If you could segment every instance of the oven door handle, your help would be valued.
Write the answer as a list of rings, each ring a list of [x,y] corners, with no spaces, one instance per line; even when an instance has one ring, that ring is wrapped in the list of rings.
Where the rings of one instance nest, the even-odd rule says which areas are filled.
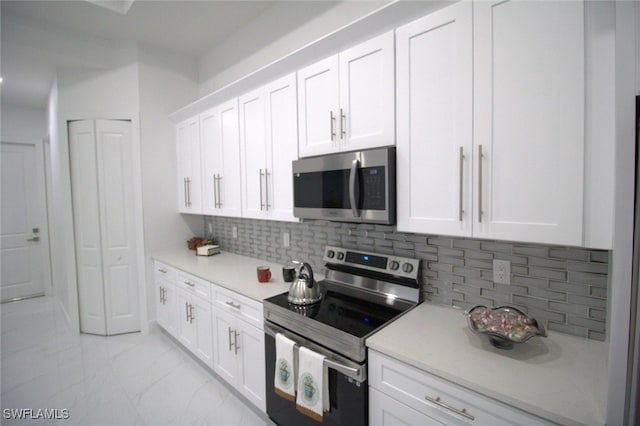
[[[300,344],[291,333],[286,332],[278,327],[265,322],[264,325],[264,332],[275,338],[276,334],[279,333],[284,335],[295,342],[294,351],[297,352],[300,346],[305,346],[318,353],[325,356],[324,363],[327,367],[335,370],[351,378],[360,383],[366,380],[365,366],[354,368],[330,359],[327,353],[309,345]]]
[[[349,179],[349,195],[351,207],[352,212],[354,217],[359,217],[359,213],[358,209],[357,200],[360,196],[356,194],[357,184],[357,170],[361,162],[357,159],[354,159],[351,165]]]

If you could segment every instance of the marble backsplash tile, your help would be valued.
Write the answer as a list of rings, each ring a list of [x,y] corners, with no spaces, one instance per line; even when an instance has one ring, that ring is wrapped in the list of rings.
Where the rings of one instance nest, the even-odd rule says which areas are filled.
[[[322,259],[324,246],[331,245],[422,259],[422,290],[425,299],[438,304],[466,308],[479,304],[490,306],[510,305],[519,308],[543,323],[547,329],[602,341],[606,338],[606,320],[608,275],[610,252],[570,247],[473,239],[397,232],[394,226],[313,221],[298,223],[206,216],[204,230],[212,226],[212,236],[223,250],[283,264],[293,259],[306,260],[317,270],[322,270],[324,266]],[[493,283],[493,259],[509,260],[511,264],[511,285]],[[283,247],[283,233],[289,233],[290,247]],[[233,238],[232,228],[237,226],[238,238]]]

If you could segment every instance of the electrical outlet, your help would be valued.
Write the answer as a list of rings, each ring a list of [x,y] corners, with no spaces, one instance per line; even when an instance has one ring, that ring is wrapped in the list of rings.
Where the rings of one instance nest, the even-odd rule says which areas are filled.
[[[234,239],[238,239],[238,229],[236,225],[232,226],[232,238]]]
[[[511,268],[510,261],[505,260],[501,260],[493,259],[493,282],[501,284],[510,284],[510,280]]]
[[[288,232],[284,232],[283,235],[283,247],[287,248],[290,247],[290,235]]]

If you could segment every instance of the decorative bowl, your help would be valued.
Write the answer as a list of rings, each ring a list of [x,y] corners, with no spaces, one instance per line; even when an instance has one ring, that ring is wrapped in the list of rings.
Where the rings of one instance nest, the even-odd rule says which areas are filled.
[[[475,333],[487,335],[492,345],[500,349],[512,349],[515,343],[523,343],[537,335],[547,338],[547,333],[543,325],[538,323],[535,319],[529,317],[521,311],[513,307],[503,306],[492,309],[483,305],[477,305],[464,312],[469,326]]]

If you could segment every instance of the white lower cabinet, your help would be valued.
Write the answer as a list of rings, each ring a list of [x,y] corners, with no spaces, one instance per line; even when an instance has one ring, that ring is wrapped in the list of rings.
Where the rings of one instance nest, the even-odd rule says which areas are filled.
[[[554,424],[541,418],[489,398],[375,351],[369,350],[370,425],[442,425],[525,425],[529,426]]]
[[[237,300],[247,298],[224,290],[217,290],[214,302],[213,324],[214,336],[214,371],[240,392],[244,396],[261,410],[266,412],[265,375],[264,342],[264,333],[261,327],[257,327],[249,322],[245,312],[252,312],[261,311],[262,305],[256,301]],[[229,300],[223,301],[228,294]]]
[[[170,334],[175,337],[177,330],[177,293],[174,281],[175,273],[174,269],[162,263],[154,262],[154,272],[156,292],[156,311],[158,324]]]

